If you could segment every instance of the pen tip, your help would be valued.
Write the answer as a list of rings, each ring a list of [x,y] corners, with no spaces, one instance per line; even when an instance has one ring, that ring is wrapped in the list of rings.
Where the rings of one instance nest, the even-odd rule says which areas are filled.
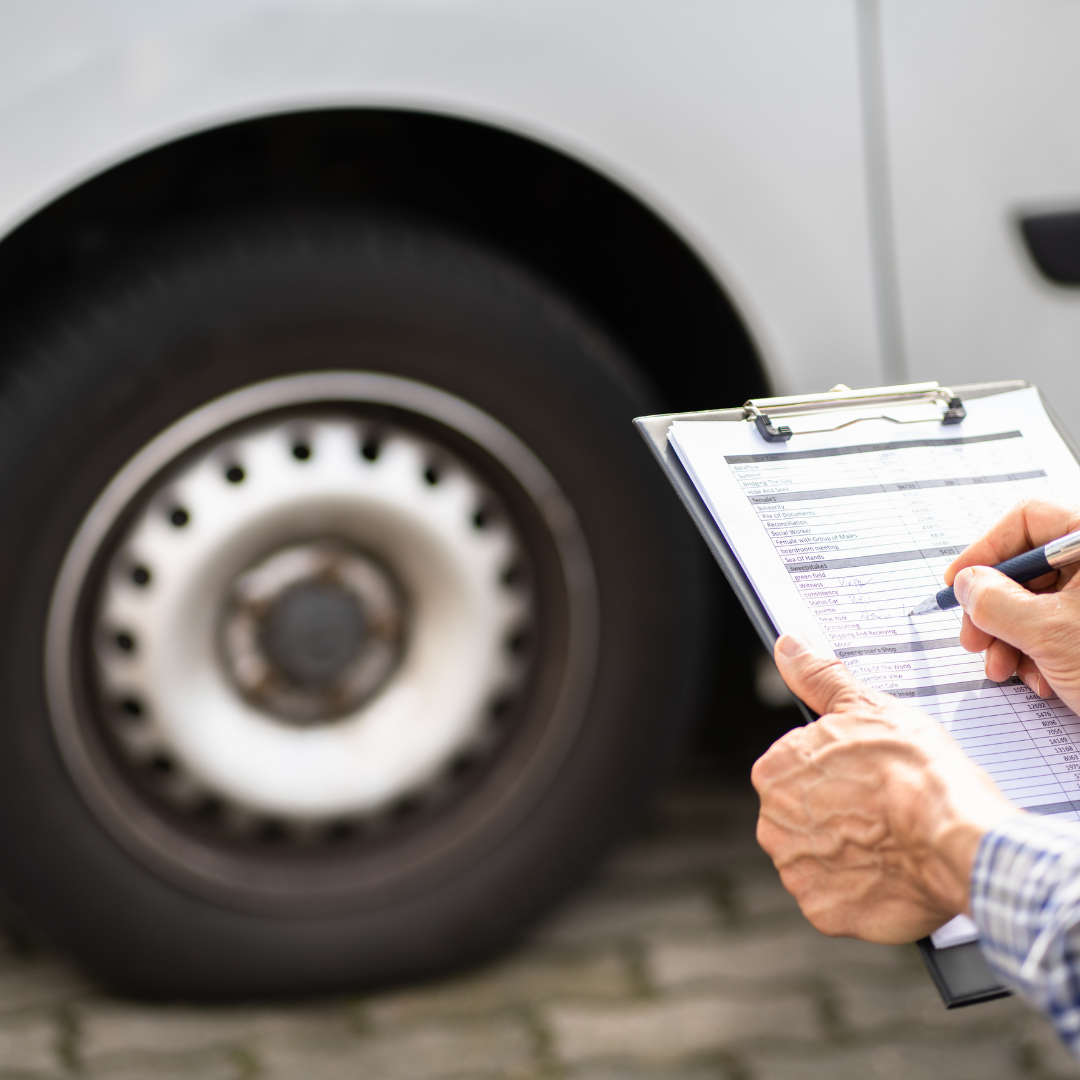
[[[927,599],[918,605],[909,613],[909,617],[920,615],[939,609],[936,595]]]

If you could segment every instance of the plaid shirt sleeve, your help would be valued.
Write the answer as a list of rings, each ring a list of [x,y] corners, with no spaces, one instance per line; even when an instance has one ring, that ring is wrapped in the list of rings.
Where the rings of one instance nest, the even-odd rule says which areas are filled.
[[[1027,814],[1011,818],[983,836],[974,864],[971,883],[971,914],[981,933],[981,946],[987,960],[1000,976],[1049,1017],[1075,1056],[1080,1057],[1080,824]]]

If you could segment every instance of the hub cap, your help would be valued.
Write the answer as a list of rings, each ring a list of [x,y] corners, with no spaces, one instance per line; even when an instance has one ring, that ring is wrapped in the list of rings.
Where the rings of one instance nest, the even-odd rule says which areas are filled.
[[[379,563],[337,542],[326,541],[288,546],[241,574],[231,588],[223,628],[223,654],[228,675],[250,703],[284,719],[312,723],[335,719],[355,709],[380,691],[396,668],[403,649],[406,606],[400,589]]]

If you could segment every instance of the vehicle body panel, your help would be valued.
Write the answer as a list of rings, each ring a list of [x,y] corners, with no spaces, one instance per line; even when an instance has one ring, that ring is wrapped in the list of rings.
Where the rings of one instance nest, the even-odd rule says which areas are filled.
[[[957,381],[1025,377],[1039,384],[1075,434],[1080,428],[1080,290],[1055,287],[1039,275],[1023,246],[1017,220],[1021,213],[1080,207],[1080,141],[1076,133],[1080,80],[1076,43],[1080,40],[1080,4],[1063,0],[951,0],[947,5],[921,0],[886,0],[882,14],[884,64],[900,299],[910,377]]]
[[[251,117],[316,108],[398,107],[469,118],[531,137],[586,163],[623,186],[668,223],[699,255],[740,310],[778,391],[819,390],[837,381],[867,384],[882,380],[870,266],[855,9],[845,0],[828,0],[808,8],[794,0],[657,3],[447,0],[405,2],[224,0],[217,3],[43,0],[9,6],[0,17],[0,137],[6,165],[0,173],[0,230],[8,231],[64,192],[126,158],[193,132]]]

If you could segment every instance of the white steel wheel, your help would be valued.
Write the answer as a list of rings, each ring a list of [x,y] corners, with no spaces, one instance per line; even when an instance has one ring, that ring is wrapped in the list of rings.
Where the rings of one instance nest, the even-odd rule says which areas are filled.
[[[398,430],[377,431],[348,417],[287,417],[211,446],[164,482],[120,539],[105,575],[96,627],[102,713],[114,716],[117,741],[136,766],[160,775],[159,789],[178,806],[212,812],[236,828],[307,828],[371,817],[441,784],[454,761],[490,742],[494,706],[519,688],[526,667],[512,643],[527,631],[531,608],[526,591],[512,580],[513,565],[524,557],[511,525],[471,472],[441,449]]]
[[[433,387],[380,375],[325,371],[243,388],[186,418],[141,451],[112,482],[74,540],[54,591],[46,671],[60,743],[82,783],[124,842],[200,886],[279,898],[297,878],[289,859],[306,859],[303,895],[319,892],[349,895],[340,855],[352,845],[383,844],[469,787],[504,740],[537,658],[536,521],[530,548],[493,476],[498,473],[548,519],[548,542],[570,581],[573,626],[561,694],[579,699],[586,688],[596,622],[589,561],[572,513],[540,462],[492,419]],[[486,480],[474,463],[497,450],[499,465]],[[71,645],[83,634],[91,644],[82,670]],[[253,869],[243,858],[253,853],[265,864]]]

